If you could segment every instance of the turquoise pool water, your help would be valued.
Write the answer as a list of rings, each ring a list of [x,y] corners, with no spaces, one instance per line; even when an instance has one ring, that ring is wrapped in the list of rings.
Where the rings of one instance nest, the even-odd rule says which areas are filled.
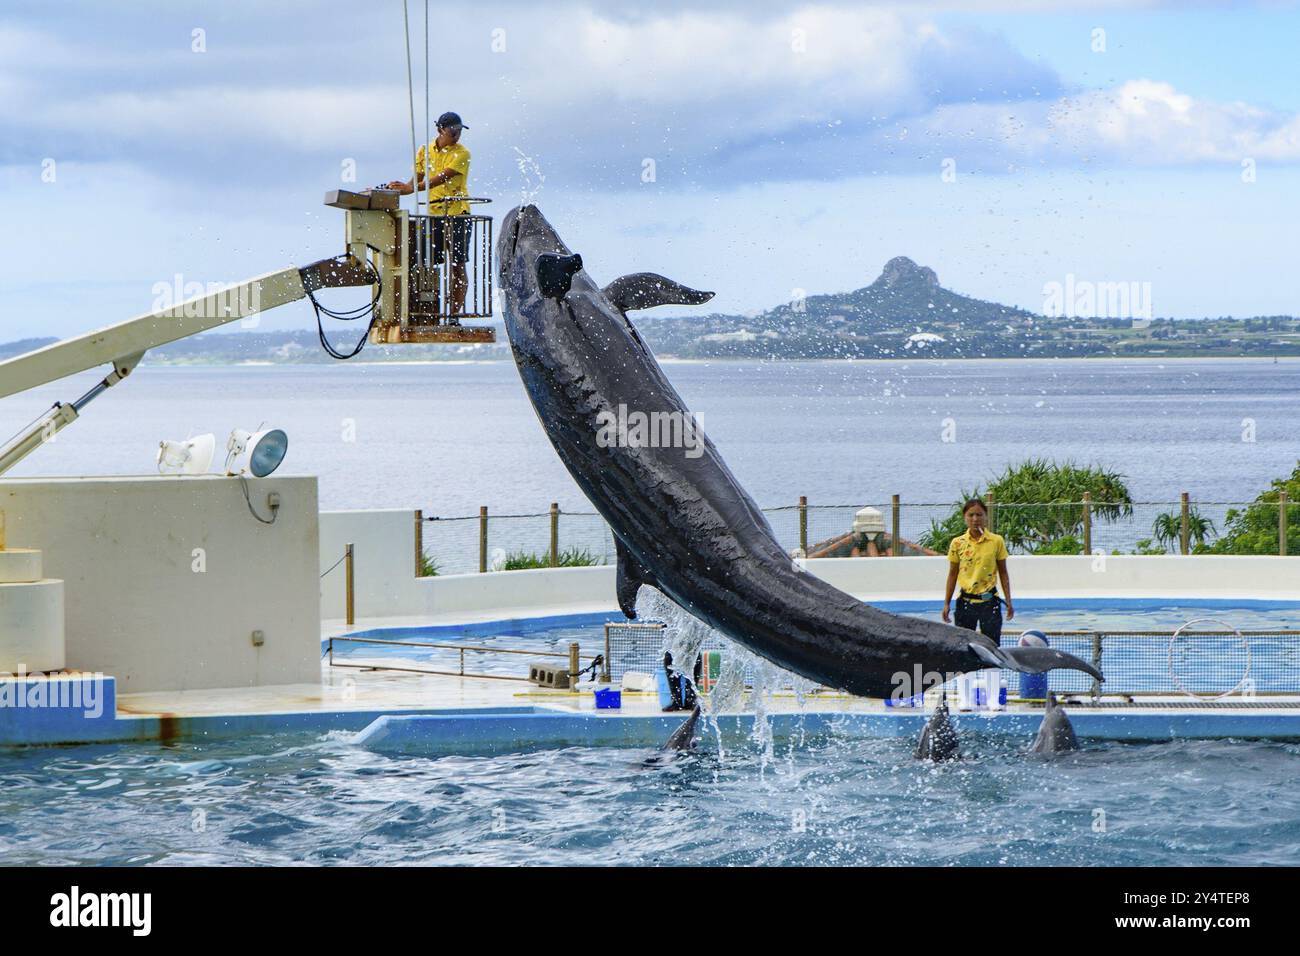
[[[1293,785],[1300,758],[1299,745],[1227,741],[1098,746],[1055,759],[1027,758],[1006,741],[963,734],[966,761],[939,767],[913,762],[908,740],[776,740],[771,758],[756,747],[729,750],[723,760],[710,748],[666,766],[643,766],[653,751],[579,748],[492,757],[397,758],[351,747],[346,733],[322,736],[258,737],[222,744],[84,747],[0,752],[0,860],[5,864],[391,864],[1044,865],[1300,865],[1300,793]]]

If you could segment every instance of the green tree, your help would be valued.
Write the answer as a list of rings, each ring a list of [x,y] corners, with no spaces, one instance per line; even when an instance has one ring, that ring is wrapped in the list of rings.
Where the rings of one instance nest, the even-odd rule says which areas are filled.
[[[1172,547],[1181,548],[1181,511],[1160,513],[1153,522],[1152,530],[1154,539],[1161,549],[1166,551]],[[1188,519],[1189,542],[1199,546],[1205,546],[1207,537],[1215,533],[1215,526],[1212,520],[1205,517],[1193,506],[1189,506]]]
[[[1290,476],[1272,480],[1270,489],[1262,493],[1244,509],[1229,509],[1225,514],[1226,524],[1223,535],[1212,545],[1198,548],[1201,553],[1275,555],[1279,553],[1279,493],[1285,489],[1288,498],[1287,517],[1287,554],[1300,554],[1300,508],[1295,503],[1300,497],[1300,460]]]
[[[1083,493],[1090,493],[1092,500],[1091,515],[1093,522],[1112,522],[1132,515],[1132,498],[1122,476],[1096,466],[1078,466],[1072,462],[1058,463],[1039,458],[1009,468],[988,484],[986,494],[964,494],[954,510],[921,535],[920,543],[935,550],[946,551],[951,540],[966,530],[960,507],[968,497],[995,497],[994,530],[1005,538],[1009,548],[1039,553],[1048,548],[1058,548],[1053,553],[1071,553],[1068,538],[1075,538],[1078,550],[1082,551]]]

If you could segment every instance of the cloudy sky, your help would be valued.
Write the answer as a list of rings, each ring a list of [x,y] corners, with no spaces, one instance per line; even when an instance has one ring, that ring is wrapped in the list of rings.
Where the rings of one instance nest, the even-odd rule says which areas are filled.
[[[1150,282],[1157,315],[1300,314],[1294,271],[1294,224],[1300,205],[1300,11],[1292,4],[978,2],[942,5],[772,2],[488,3],[433,5],[430,111],[460,111],[473,157],[471,191],[494,198],[497,217],[523,198],[536,200],[600,280],[647,268],[717,292],[717,309],[740,312],[787,301],[793,289],[827,293],[867,285],[891,256],[907,255],[935,269],[946,286],[971,295],[1041,310],[1044,284],[1066,279]],[[408,173],[410,141],[402,3],[190,2],[5,2],[0,21],[0,340],[84,331],[149,310],[157,282],[232,281],[342,251],[341,214],[320,204],[326,189],[376,183]],[[424,0],[410,0],[419,135],[424,133]],[[264,318],[262,329],[308,326],[311,310],[299,303]]]

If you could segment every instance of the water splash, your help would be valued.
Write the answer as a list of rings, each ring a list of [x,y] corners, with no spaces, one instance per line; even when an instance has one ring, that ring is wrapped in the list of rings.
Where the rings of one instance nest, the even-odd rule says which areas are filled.
[[[716,740],[719,760],[725,761],[726,755],[719,715],[753,712],[754,718],[750,738],[758,749],[762,771],[775,759],[775,744],[770,705],[777,691],[792,687],[800,714],[805,711],[808,694],[817,684],[775,665],[696,618],[657,589],[643,586],[638,593],[636,609],[637,620],[662,622],[664,626],[662,651],[671,654],[673,672],[694,685],[693,663],[706,645],[714,647],[722,645],[721,671],[707,698],[701,698],[704,721]],[[791,742],[791,750],[804,744],[803,732]]]
[[[520,193],[520,200],[521,206],[535,202],[545,182],[545,176],[538,162],[532,157],[525,153],[517,147],[512,147],[517,154],[516,164],[523,182]]]

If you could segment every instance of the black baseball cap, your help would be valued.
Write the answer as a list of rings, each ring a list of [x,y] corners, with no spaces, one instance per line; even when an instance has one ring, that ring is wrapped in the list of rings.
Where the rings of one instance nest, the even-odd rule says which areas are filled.
[[[462,121],[458,113],[449,111],[439,116],[436,124],[438,129],[442,129],[452,127],[458,127],[468,129]]]

